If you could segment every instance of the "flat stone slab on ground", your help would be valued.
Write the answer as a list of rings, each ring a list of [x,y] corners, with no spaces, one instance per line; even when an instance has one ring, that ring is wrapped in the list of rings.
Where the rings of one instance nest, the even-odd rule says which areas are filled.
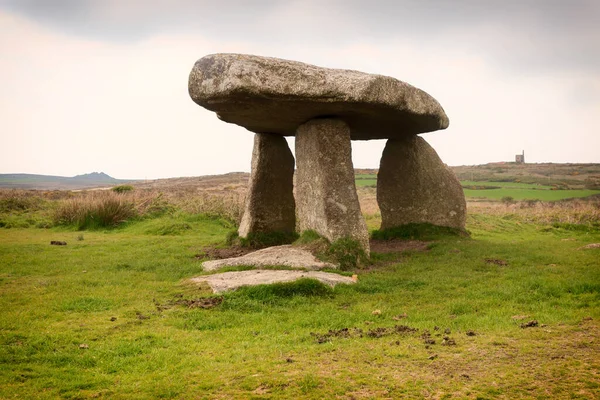
[[[435,99],[424,91],[391,77],[349,70],[324,68],[299,62],[267,57],[241,54],[214,54],[205,56],[196,62],[190,74],[188,87],[191,98],[201,106],[215,112],[221,120],[242,126],[253,132],[295,136],[297,127],[312,119],[325,117],[342,119],[349,126],[353,140],[395,138],[447,128],[449,121],[443,109]]]
[[[190,280],[193,283],[199,283],[206,282],[211,288],[214,293],[220,293],[235,290],[243,286],[253,286],[276,283],[291,282],[304,278],[315,279],[334,288],[338,284],[350,284],[357,283],[351,277],[343,276],[338,274],[319,271],[302,271],[280,270],[250,270],[248,271],[239,271],[227,272],[197,277]]]
[[[320,261],[309,251],[299,247],[290,245],[284,245],[280,246],[276,246],[263,249],[238,257],[216,260],[206,261],[202,264],[204,271],[211,271],[230,266],[255,266],[259,267],[270,266],[284,266],[294,268],[299,268],[313,270],[328,268],[338,268],[333,264]]]

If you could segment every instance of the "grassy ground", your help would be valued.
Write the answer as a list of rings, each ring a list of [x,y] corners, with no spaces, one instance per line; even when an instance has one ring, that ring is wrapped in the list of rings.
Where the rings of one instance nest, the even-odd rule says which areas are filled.
[[[500,200],[507,197],[510,197],[515,200],[532,200],[553,201],[562,200],[570,198],[581,198],[600,194],[600,190],[592,190],[582,189],[578,190],[574,189],[568,190],[547,190],[531,189],[509,188],[502,188],[498,189],[484,189],[478,190],[464,189],[465,198],[479,198],[495,200]]]
[[[358,285],[316,290],[311,282],[270,289],[262,287],[225,295],[220,304],[210,309],[192,308],[195,299],[209,296],[208,290],[187,285],[185,280],[203,272],[196,256],[204,246],[223,243],[232,226],[228,221],[181,213],[137,221],[108,231],[77,231],[67,228],[0,229],[0,398],[111,398],[138,399],[171,398],[481,398],[599,398],[600,386],[600,249],[580,249],[584,244],[600,242],[600,230],[578,225],[560,227],[527,223],[519,216],[471,214],[467,225],[473,238],[448,238],[431,243],[427,252],[373,256],[379,263],[359,272]],[[49,246],[50,240],[65,240],[68,246]],[[535,319],[539,325],[526,328],[519,327]]]
[[[496,200],[500,200],[506,197],[511,197],[515,200],[531,200],[556,201],[565,199],[586,197],[600,194],[600,190],[582,189],[558,189],[553,186],[536,183],[510,182],[482,181],[472,181],[466,180],[461,182],[464,192],[466,198],[474,198]],[[376,186],[377,182],[376,175],[372,174],[358,174],[356,177],[356,183],[357,187],[369,187]]]
[[[373,174],[356,174],[355,176],[355,180],[357,187],[372,186],[376,186],[377,182],[377,175]]]
[[[475,181],[464,180],[460,183],[464,187],[480,187],[491,186],[503,188],[522,189],[531,189],[552,190],[553,186],[537,184],[535,183],[509,182],[479,181]]]

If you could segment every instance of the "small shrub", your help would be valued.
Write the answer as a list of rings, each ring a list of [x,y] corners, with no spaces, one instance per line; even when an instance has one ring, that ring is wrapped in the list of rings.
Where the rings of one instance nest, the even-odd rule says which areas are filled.
[[[331,244],[324,254],[325,258],[339,265],[340,270],[350,270],[358,268],[368,262],[368,258],[361,244],[356,240],[349,238],[341,238]]]
[[[112,188],[111,190],[117,193],[122,193],[129,192],[134,190],[134,187],[130,185],[120,185]]]
[[[514,198],[511,196],[505,196],[501,198],[501,202],[505,204],[506,205],[514,204],[515,202]]]
[[[368,262],[368,258],[361,244],[357,241],[348,237],[339,239],[335,242],[331,243],[326,239],[313,230],[303,231],[301,235],[293,244],[307,249],[320,260],[338,265],[341,270],[352,270],[360,267]]]

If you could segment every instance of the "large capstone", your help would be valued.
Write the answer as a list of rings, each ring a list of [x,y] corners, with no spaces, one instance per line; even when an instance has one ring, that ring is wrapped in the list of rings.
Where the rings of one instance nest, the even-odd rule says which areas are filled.
[[[381,212],[382,221],[381,228],[386,229],[413,223],[429,223],[434,225],[450,227],[465,230],[466,204],[463,191],[460,183],[454,174],[441,160],[433,148],[422,138],[417,135],[405,138],[388,140],[384,149],[380,165],[377,182],[377,199]]]
[[[369,242],[367,227],[361,212],[355,185],[355,179],[351,153],[350,129],[344,121],[336,119],[314,119],[300,126],[296,134],[296,160],[297,164],[296,191],[298,226],[299,231],[313,230],[332,242],[342,238],[350,238],[359,242],[368,255],[369,251]]]
[[[295,232],[295,204],[293,192],[294,158],[284,137],[272,134],[255,134],[248,194],[246,200],[245,209],[238,232],[240,237],[245,237],[253,233]]]
[[[399,138],[447,128],[449,121],[443,109],[435,99],[423,91],[406,83],[390,77],[348,70],[330,69],[293,61],[251,55],[233,54],[214,54],[203,57],[196,62],[189,76],[189,94],[196,103],[215,112],[221,120],[242,126],[251,131],[259,133],[267,132],[287,136],[294,136],[299,126],[312,119],[325,117],[343,120],[349,128],[351,139],[356,140]]]

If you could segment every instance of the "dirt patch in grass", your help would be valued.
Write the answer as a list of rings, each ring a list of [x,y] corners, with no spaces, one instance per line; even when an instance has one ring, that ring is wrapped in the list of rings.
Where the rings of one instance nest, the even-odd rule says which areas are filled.
[[[175,304],[184,306],[188,308],[200,308],[207,309],[212,308],[222,303],[224,297],[204,297],[206,298],[188,299],[182,299],[176,302]]]
[[[371,239],[370,242],[370,247],[372,252],[381,253],[398,253],[412,251],[427,251],[431,242],[416,240],[403,240],[397,239],[387,240],[383,240]]]
[[[363,329],[357,328],[344,328],[337,330],[330,330],[324,333],[319,333],[311,332],[310,334],[318,344],[329,342],[334,338],[361,338],[365,336],[372,338],[379,338],[395,334],[408,334],[417,332],[418,329],[403,325],[396,325],[391,327],[379,327],[371,329],[367,331],[363,331]]]
[[[190,299],[186,299],[179,295],[178,298],[162,303],[158,302],[155,298],[154,303],[156,310],[160,312],[173,308],[175,306],[181,306],[186,307],[192,309],[196,308],[209,309],[215,307],[219,305],[223,302],[223,296],[202,297]]]
[[[522,323],[520,326],[522,329],[534,327],[537,327],[539,324],[537,320],[533,320],[526,323]]]
[[[507,266],[508,264],[508,262],[504,260],[500,259],[486,258],[485,261],[488,264],[492,264],[500,266]]]
[[[409,335],[398,341],[369,341],[365,337],[365,346],[373,345],[368,354],[353,351],[358,345],[354,343],[346,347],[338,346],[335,351],[322,352],[318,355],[296,356],[295,365],[320,365],[319,374],[324,380],[342,376],[377,376],[378,382],[391,382],[377,398],[486,398],[597,398],[598,388],[598,353],[600,328],[595,320],[584,319],[579,327],[570,327],[558,324],[543,330],[513,330],[505,336],[489,336],[484,334],[457,340],[454,345],[448,340],[429,347],[415,346],[424,330]],[[346,395],[364,389],[373,390],[362,383],[357,384],[349,383]],[[413,387],[409,396],[406,388],[416,384],[417,379],[427,384]]]

